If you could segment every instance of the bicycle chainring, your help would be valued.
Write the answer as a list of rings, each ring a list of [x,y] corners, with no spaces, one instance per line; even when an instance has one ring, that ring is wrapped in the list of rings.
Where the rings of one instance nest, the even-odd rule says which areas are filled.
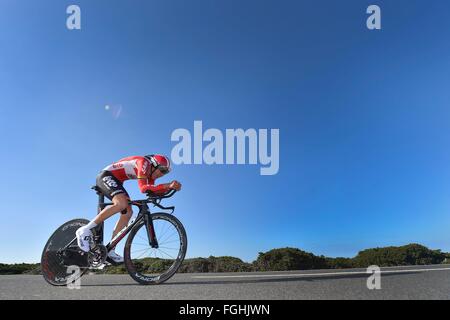
[[[96,245],[88,254],[88,261],[90,268],[97,268],[101,267],[105,263],[107,256],[107,250],[105,246],[103,245]]]

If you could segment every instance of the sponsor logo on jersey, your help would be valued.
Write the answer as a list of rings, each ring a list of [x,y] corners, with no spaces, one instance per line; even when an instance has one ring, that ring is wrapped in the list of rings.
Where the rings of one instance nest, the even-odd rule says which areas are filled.
[[[113,169],[116,169],[124,167],[123,166],[123,164],[121,163],[115,163],[112,165]]]

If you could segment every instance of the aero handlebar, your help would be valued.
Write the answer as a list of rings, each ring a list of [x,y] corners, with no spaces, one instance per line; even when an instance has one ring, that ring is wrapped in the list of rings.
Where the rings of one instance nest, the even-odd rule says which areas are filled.
[[[168,194],[162,195],[156,195],[156,194],[151,192],[147,192],[148,199],[151,201],[154,200],[159,200],[172,197],[177,191],[173,189],[172,190],[167,193]]]
[[[140,207],[142,204],[147,203],[151,203],[155,206],[161,209],[166,210],[171,210],[173,214],[173,212],[175,208],[174,206],[166,207],[160,205],[160,201],[163,199],[172,197],[177,191],[172,189],[171,191],[170,191],[166,194],[162,195],[158,195],[154,193],[150,192],[146,193],[148,198],[143,200],[131,200],[128,202],[130,205],[134,205]],[[99,205],[106,206],[111,205],[114,203],[99,203]]]
[[[174,206],[166,207],[160,205],[160,201],[163,199],[172,197],[177,191],[176,190],[172,190],[167,193],[168,194],[162,195],[158,195],[154,193],[150,192],[147,192],[147,196],[148,198],[144,200],[139,200],[129,201],[129,204],[139,206],[143,204],[144,203],[151,203],[155,206],[161,209],[165,210],[169,210],[173,212],[175,208]]]

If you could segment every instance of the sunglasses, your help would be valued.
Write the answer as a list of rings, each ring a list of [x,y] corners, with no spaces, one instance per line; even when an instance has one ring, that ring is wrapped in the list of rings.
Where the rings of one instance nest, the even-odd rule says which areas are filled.
[[[162,166],[158,166],[157,168],[162,174],[166,174],[170,171],[168,167]]]

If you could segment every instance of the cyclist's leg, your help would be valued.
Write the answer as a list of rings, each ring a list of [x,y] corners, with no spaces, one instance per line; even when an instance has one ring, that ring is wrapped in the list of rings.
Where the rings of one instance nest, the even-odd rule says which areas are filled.
[[[132,210],[130,205],[128,205],[128,201],[130,198],[127,192],[126,195],[126,203],[127,207],[123,210],[122,209],[120,217],[114,228],[112,236],[112,239],[127,225],[132,215]],[[123,263],[124,260],[123,257],[115,252],[115,247],[111,247],[108,253],[108,258],[115,262],[116,263]],[[125,194],[121,194],[121,196],[123,195]]]
[[[115,195],[112,200],[112,205],[106,207],[95,217],[94,221],[97,225],[103,222],[110,217],[115,214],[126,209],[128,205],[128,198],[125,193],[121,193],[116,195]]]
[[[97,224],[101,223],[107,219],[111,216],[119,212],[124,210],[128,207],[128,203],[129,197],[121,182],[114,177],[111,173],[107,171],[102,171],[97,177],[97,186],[106,197],[111,200],[113,204],[104,208],[95,218],[93,221],[96,225]]]
[[[114,214],[127,208],[128,204],[128,200],[127,193],[120,181],[113,176],[111,172],[107,171],[102,171],[97,177],[96,184],[103,194],[111,200],[113,204],[105,208],[92,220],[85,226],[79,228],[76,232],[78,246],[84,251],[89,251],[89,240],[92,235],[92,229]]]
[[[120,231],[126,226],[127,226],[131,218],[133,213],[132,209],[130,205],[128,205],[126,209],[122,211],[120,217],[115,226],[113,231],[112,238],[114,238],[117,234]]]
[[[91,230],[101,223],[114,214],[127,208],[128,204],[128,197],[123,193],[118,194],[112,199],[113,205],[109,206],[104,209],[91,221],[86,225],[76,230],[77,242],[78,246],[84,251],[87,252],[90,250],[90,246],[89,241],[92,237],[92,232]]]

